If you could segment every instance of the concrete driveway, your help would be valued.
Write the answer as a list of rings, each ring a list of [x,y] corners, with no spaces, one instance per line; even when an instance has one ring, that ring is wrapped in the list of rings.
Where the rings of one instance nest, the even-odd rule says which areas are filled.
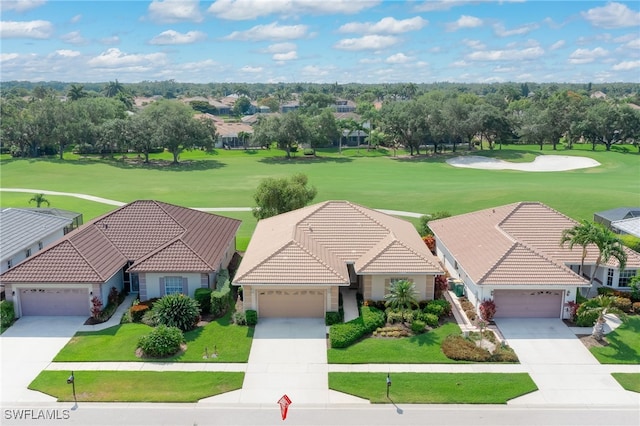
[[[32,380],[51,362],[53,358],[75,333],[87,318],[85,317],[57,317],[23,317],[19,319],[6,331],[0,337],[0,362],[1,374],[0,400],[4,406],[6,402],[37,402],[56,401],[53,397],[26,389]]]
[[[495,321],[507,342],[516,352],[522,365],[538,386],[538,391],[511,401],[508,404],[573,404],[598,406],[605,405],[640,405],[639,394],[625,391],[610,374],[616,371],[625,372],[640,371],[639,366],[619,366],[601,365],[566,325],[559,319],[500,318]]]

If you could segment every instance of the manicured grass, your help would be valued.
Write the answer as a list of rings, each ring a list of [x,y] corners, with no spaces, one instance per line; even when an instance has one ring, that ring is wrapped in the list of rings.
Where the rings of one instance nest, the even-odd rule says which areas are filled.
[[[605,336],[610,345],[603,347],[594,347],[590,348],[591,353],[603,364],[640,364],[640,316],[631,316],[621,325],[617,329]]]
[[[537,386],[527,373],[395,373],[390,376],[392,383],[389,394],[389,400],[386,396],[386,373],[329,373],[329,387],[334,390],[350,394],[362,398],[367,399],[373,403],[457,404],[505,404],[509,400],[537,390]]]
[[[640,393],[640,373],[612,373],[612,375],[620,384],[624,389],[635,392]]]
[[[465,363],[467,362],[448,359],[441,351],[441,344],[444,338],[451,334],[459,334],[461,330],[456,323],[448,323],[431,331],[417,336],[394,339],[374,338],[367,338],[347,348],[336,349],[332,348],[328,350],[328,363],[340,364],[389,363],[416,364],[431,363],[435,364],[450,363]]]
[[[247,362],[253,336],[254,328],[230,324],[230,314],[207,325],[185,333],[187,349],[184,353],[156,361],[169,362]],[[151,332],[151,327],[141,324],[124,324],[95,332],[78,332],[60,352],[54,358],[54,362],[93,362],[140,361],[155,361],[152,359],[141,359],[136,357],[135,352],[139,338]],[[210,355],[217,349],[218,357],[204,359],[205,347]]]
[[[77,400],[85,402],[167,402],[180,403],[196,402],[201,399],[242,388],[244,373],[238,372],[154,372],[132,371],[74,371]],[[34,380],[28,388],[56,397],[60,401],[74,401],[72,386],[66,383],[69,371],[43,371]]]

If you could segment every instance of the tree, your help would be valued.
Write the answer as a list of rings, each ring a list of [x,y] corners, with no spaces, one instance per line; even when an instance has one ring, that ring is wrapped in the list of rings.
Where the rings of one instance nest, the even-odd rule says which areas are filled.
[[[414,283],[407,280],[399,280],[391,282],[389,293],[384,296],[385,300],[386,300],[385,305],[393,309],[397,309],[401,310],[403,323],[405,322],[405,312],[412,307],[418,306],[417,295]]]
[[[103,89],[103,93],[108,97],[116,97],[120,92],[124,92],[125,90],[124,86],[116,79],[114,83],[110,81]]]
[[[337,126],[334,114],[332,113],[330,109],[325,109],[319,114],[309,118],[307,125],[310,131],[310,145],[315,156],[316,152],[316,149],[320,147],[326,147],[331,146],[333,142],[341,136]]]
[[[249,98],[245,96],[240,96],[235,102],[232,111],[234,115],[239,116],[243,115],[249,112],[249,111],[251,107],[251,102]]]
[[[582,276],[584,268],[584,261],[587,255],[587,246],[593,242],[595,231],[595,227],[594,223],[586,220],[583,220],[580,224],[568,229],[563,230],[562,233],[560,243],[561,246],[568,242],[568,246],[571,251],[576,244],[582,248],[581,263],[579,271],[579,275]]]
[[[600,295],[595,298],[585,303],[585,307],[582,311],[582,315],[587,316],[597,314],[597,319],[593,328],[592,335],[596,340],[602,340],[604,336],[604,325],[606,321],[605,315],[610,314],[616,314],[622,322],[626,320],[626,315],[622,310],[615,306],[615,296]]]
[[[250,133],[243,131],[239,131],[237,135],[238,138],[242,143],[245,150],[247,149],[247,146],[246,141],[251,138],[251,133]]]
[[[288,178],[267,178],[261,181],[253,198],[258,206],[253,209],[253,215],[259,220],[304,207],[315,198],[317,192],[316,188],[307,186],[308,182],[307,176],[303,174],[296,174]]]
[[[418,230],[422,236],[433,235],[433,233],[428,224],[431,221],[446,218],[452,215],[447,211],[438,211],[434,213],[429,215],[424,215],[420,217]]]
[[[48,207],[51,203],[45,198],[44,194],[40,193],[38,194],[34,194],[34,196],[28,201],[30,205],[32,201],[36,203],[36,208],[40,208],[42,204],[46,204]]]
[[[72,84],[67,94],[68,98],[72,101],[75,101],[88,95],[86,91],[85,92],[84,87],[85,86],[81,85]]]

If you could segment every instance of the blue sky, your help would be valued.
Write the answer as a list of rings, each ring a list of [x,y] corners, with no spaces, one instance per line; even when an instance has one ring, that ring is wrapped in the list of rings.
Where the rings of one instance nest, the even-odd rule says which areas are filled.
[[[316,83],[475,82],[640,82],[640,2],[564,1],[486,1],[278,0],[179,0],[131,1],[1,0],[0,80],[12,80],[85,82],[163,80],[200,83],[217,82],[311,82]]]

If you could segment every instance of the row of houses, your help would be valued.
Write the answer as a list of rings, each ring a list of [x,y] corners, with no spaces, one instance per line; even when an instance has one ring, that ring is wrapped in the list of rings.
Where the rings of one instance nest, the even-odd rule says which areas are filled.
[[[625,289],[640,267],[640,254],[626,248],[628,266],[622,271],[614,259],[595,271],[597,249],[589,248],[583,276],[578,275],[583,250],[559,245],[562,231],[576,225],[575,221],[542,203],[520,202],[429,222],[436,239],[436,254],[431,253],[412,224],[406,221],[348,201],[326,201],[259,221],[232,283],[243,288],[244,309],[255,309],[260,317],[324,317],[325,313],[338,310],[340,289],[357,291],[367,300],[383,300],[394,280],[408,280],[414,283],[420,300],[429,300],[435,297],[435,276],[448,275],[464,283],[467,297],[476,305],[490,298],[497,304],[497,317],[569,317],[569,303],[575,301],[577,292],[591,287],[587,277],[596,272],[594,285]],[[42,315],[89,315],[90,301],[94,296],[106,303],[111,288],[138,293],[141,301],[177,292],[193,296],[197,288],[212,288],[218,271],[228,267],[235,253],[235,237],[241,221],[153,200],[138,200],[91,221],[31,255],[0,275],[0,283],[4,285],[7,300],[13,301],[17,316]],[[6,226],[2,222],[3,253]]]

